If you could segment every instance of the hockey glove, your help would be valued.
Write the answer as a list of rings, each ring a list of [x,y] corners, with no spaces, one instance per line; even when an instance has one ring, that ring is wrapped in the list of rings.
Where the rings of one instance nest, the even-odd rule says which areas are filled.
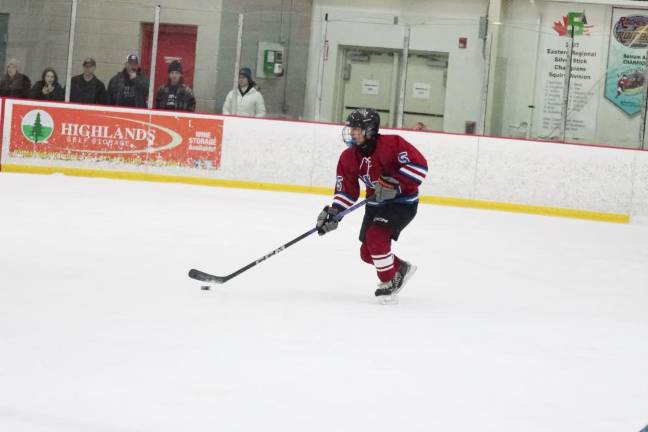
[[[320,236],[325,234],[336,229],[338,225],[337,215],[340,211],[335,207],[325,206],[318,216],[316,226],[318,233]]]
[[[392,177],[382,175],[379,179],[374,188],[375,189],[374,200],[379,203],[388,200],[394,199],[400,192],[400,188],[398,180]]]

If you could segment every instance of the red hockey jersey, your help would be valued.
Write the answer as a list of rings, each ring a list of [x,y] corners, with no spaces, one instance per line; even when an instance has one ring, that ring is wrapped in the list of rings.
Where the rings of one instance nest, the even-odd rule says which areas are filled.
[[[360,192],[359,182],[362,181],[365,185],[368,199],[374,194],[374,185],[382,174],[397,179],[400,183],[400,192],[397,197],[384,203],[396,203],[413,204],[418,202],[418,187],[426,177],[428,168],[426,159],[413,145],[398,135],[378,135],[374,153],[370,156],[363,156],[359,149],[354,146],[347,149],[340,156],[337,168],[337,179],[333,205],[342,210],[350,207],[358,199]],[[381,204],[369,201],[367,205],[382,205]]]

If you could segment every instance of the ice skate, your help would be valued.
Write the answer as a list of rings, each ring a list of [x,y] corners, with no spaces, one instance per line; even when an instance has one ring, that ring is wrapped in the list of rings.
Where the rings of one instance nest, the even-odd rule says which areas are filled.
[[[397,304],[398,302],[397,295],[417,270],[416,266],[401,260],[399,269],[391,281],[383,282],[378,285],[378,289],[374,292],[376,297],[381,304]]]

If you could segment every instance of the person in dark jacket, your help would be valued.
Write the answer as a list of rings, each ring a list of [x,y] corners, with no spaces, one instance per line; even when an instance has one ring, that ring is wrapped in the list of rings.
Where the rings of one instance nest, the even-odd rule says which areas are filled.
[[[35,83],[31,90],[30,97],[32,99],[54,101],[65,101],[65,92],[58,81],[58,76],[56,72],[53,68],[49,67],[43,71],[41,79]]]
[[[155,108],[162,109],[180,111],[195,111],[196,101],[192,89],[183,83],[183,72],[181,64],[178,60],[175,60],[168,65],[169,78],[166,85],[161,86],[158,90],[157,94]]]
[[[108,95],[108,104],[121,106],[146,108],[147,104],[147,100],[149,84],[148,80],[139,66],[139,57],[135,54],[130,54],[127,59],[124,69],[118,73],[110,80],[107,91]]]
[[[5,76],[3,78],[0,82],[0,96],[4,97],[19,98],[29,98],[31,86],[31,80],[26,75],[19,73],[20,63],[17,59],[11,59],[7,64]]]
[[[96,64],[95,60],[91,58],[86,58],[83,62],[83,74],[72,77],[71,82],[70,102],[75,102],[93,104],[107,104],[107,93],[104,83],[95,76]]]

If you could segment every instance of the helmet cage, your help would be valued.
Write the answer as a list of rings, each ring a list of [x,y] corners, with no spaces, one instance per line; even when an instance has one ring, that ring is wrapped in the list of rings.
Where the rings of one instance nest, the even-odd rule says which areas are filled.
[[[342,138],[345,144],[349,147],[353,146],[358,144],[356,140],[353,138],[351,131],[355,128],[361,129],[363,137],[368,141],[375,137],[377,134],[375,128],[371,127],[366,128],[358,126],[345,126],[342,130]]]

